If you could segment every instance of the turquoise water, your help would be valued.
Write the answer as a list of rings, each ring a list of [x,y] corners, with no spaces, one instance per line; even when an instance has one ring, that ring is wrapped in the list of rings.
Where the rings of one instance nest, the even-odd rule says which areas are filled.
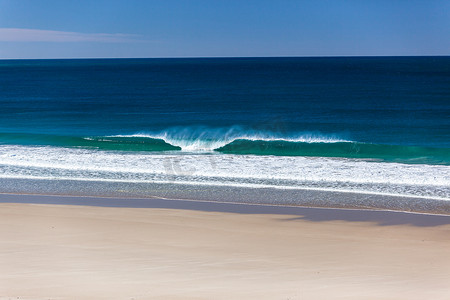
[[[398,145],[387,145],[325,139],[315,138],[304,138],[298,140],[280,137],[262,136],[256,136],[251,139],[238,137],[214,140],[201,138],[193,139],[186,138],[167,141],[163,137],[137,136],[121,136],[85,137],[42,134],[16,133],[0,133],[0,144],[35,145],[74,148],[80,147],[88,149],[124,151],[146,151],[150,152],[159,151],[183,151],[184,147],[191,151],[203,151],[241,155],[245,154],[258,155],[293,156],[328,157],[358,158],[415,164],[450,164],[450,152],[448,148],[438,148],[418,146]]]
[[[377,193],[450,199],[450,57],[360,57],[356,58],[228,58],[194,59],[108,59],[76,60],[0,60],[0,179],[86,180],[128,182],[164,182],[190,184],[288,188],[306,188]]]

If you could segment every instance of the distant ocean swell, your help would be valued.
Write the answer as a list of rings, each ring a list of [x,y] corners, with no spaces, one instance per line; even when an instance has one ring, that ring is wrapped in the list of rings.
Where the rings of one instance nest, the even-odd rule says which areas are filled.
[[[309,157],[332,157],[370,159],[392,162],[398,162],[412,164],[435,164],[450,165],[450,149],[418,146],[373,144],[350,141],[333,136],[306,134],[284,136],[266,132],[257,132],[243,133],[210,131],[196,132],[189,134],[177,132],[165,131],[160,133],[85,137],[81,136],[67,136],[43,134],[13,133],[0,133],[0,144],[17,145],[30,145],[93,149],[117,151],[146,151],[151,152],[168,151],[191,152],[212,152],[240,155],[304,156]]]

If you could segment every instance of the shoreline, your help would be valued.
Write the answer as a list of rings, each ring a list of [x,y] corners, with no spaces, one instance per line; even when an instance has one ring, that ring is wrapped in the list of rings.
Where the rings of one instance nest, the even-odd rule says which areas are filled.
[[[75,196],[99,198],[108,197],[116,199],[170,199],[191,200],[222,203],[235,203],[267,205],[293,207],[314,207],[352,209],[397,211],[444,215],[450,215],[450,201],[446,200],[409,196],[401,196],[364,193],[302,189],[303,188],[293,189],[256,188],[231,186],[201,185],[192,185],[176,183],[158,183],[154,182],[140,183],[131,183],[87,181],[58,180],[9,179],[1,178],[0,183],[0,193],[8,194],[31,195],[52,195],[68,197]]]
[[[436,226],[450,224],[450,215],[381,209],[365,208],[319,207],[304,206],[280,205],[257,203],[225,202],[190,199],[148,198],[130,198],[87,196],[50,195],[26,194],[0,193],[0,204],[29,204],[52,205],[98,207],[133,208],[171,209],[225,213],[242,214],[294,215],[301,216],[310,220],[333,220],[374,222],[381,225],[389,225],[410,224],[416,226]]]

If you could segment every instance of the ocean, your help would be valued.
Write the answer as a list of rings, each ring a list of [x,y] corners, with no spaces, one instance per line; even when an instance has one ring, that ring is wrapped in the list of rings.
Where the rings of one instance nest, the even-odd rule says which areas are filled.
[[[450,57],[333,57],[327,58],[210,58],[35,60],[0,60],[0,193],[57,194],[187,199],[319,206],[349,206],[414,210],[435,203],[448,208],[450,199]]]

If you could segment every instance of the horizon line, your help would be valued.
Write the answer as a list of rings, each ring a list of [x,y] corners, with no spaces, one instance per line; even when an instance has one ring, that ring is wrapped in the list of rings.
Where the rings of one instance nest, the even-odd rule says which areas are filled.
[[[311,55],[297,56],[293,55],[277,56],[173,56],[137,57],[65,57],[57,58],[59,57],[51,58],[0,58],[0,61],[9,60],[87,60],[102,59],[106,60],[121,59],[199,59],[230,58],[234,58],[238,59],[243,58],[345,58],[358,57],[362,58],[379,57],[450,57],[450,54],[438,54],[436,55]]]

